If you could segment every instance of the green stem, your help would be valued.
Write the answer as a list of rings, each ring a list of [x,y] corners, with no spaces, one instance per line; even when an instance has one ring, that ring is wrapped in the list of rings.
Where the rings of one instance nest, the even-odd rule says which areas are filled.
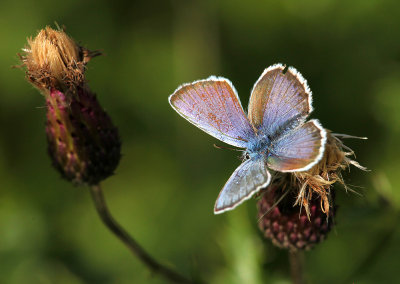
[[[306,283],[304,279],[303,268],[304,265],[303,256],[302,252],[296,251],[289,251],[289,259],[291,275],[292,280],[293,284],[304,284]]]
[[[153,272],[161,275],[170,281],[176,283],[196,283],[196,282],[186,278],[177,272],[159,263],[142,248],[114,219],[109,211],[100,185],[95,185],[90,187],[92,198],[94,202],[95,206],[100,217],[103,222],[115,236],[119,238],[130,250],[137,257]]]

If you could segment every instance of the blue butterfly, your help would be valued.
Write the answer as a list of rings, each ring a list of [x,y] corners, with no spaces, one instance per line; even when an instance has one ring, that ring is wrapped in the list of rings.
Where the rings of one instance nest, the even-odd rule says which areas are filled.
[[[244,162],[235,170],[222,189],[215,203],[214,213],[218,214],[233,209],[270,183],[271,175],[268,169],[281,172],[293,172],[309,170],[320,161],[324,153],[326,138],[326,131],[316,119],[305,122],[312,110],[312,94],[306,81],[298,71],[292,67],[286,68],[281,64],[276,64],[267,68],[256,82],[251,92],[247,117],[244,111],[236,91],[231,82],[225,78],[212,76],[207,79],[181,85],[169,98],[170,105],[185,119],[212,136],[228,144],[244,149]]]

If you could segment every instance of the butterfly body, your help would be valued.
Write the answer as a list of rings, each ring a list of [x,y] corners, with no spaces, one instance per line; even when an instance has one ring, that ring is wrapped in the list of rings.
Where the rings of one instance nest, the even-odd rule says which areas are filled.
[[[207,133],[228,144],[244,149],[244,161],[234,172],[228,180],[218,196],[214,209],[215,214],[223,213],[234,208],[249,198],[258,191],[270,183],[271,175],[268,169],[283,172],[304,171],[309,169],[321,159],[324,152],[326,139],[326,132],[317,120],[305,121],[312,110],[311,99],[311,92],[304,78],[292,67],[286,69],[281,63],[268,67],[254,85],[249,102],[248,115],[244,112],[236,91],[230,81],[224,78],[212,76],[207,79],[198,81],[180,86],[169,98],[170,105],[184,118]]]
[[[251,138],[248,142],[246,146],[245,154],[251,158],[251,159],[262,158],[266,158],[269,152],[268,149],[269,149],[271,145],[271,141],[267,135],[256,135],[255,137]]]

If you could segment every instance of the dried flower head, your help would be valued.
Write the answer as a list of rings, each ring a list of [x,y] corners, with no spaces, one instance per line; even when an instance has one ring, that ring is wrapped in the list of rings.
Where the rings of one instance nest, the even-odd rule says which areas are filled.
[[[339,137],[350,137],[352,136],[345,135],[333,134],[328,131],[327,140],[324,156],[318,164],[309,170],[304,172],[295,172],[290,175],[285,175],[281,182],[287,183],[287,179],[290,179],[289,183],[291,187],[299,189],[295,205],[299,205],[304,207],[308,216],[310,215],[309,202],[313,197],[313,195],[319,196],[321,200],[321,210],[328,215],[330,210],[329,199],[331,186],[337,182],[343,185],[347,189],[341,173],[341,171],[353,165],[360,169],[367,170],[359,164],[359,163],[349,157],[354,156],[354,152],[343,144]]]
[[[342,184],[347,189],[342,176],[341,171],[353,165],[363,170],[367,170],[351,158],[355,153],[343,144],[339,137],[350,137],[352,136],[333,134],[328,131],[324,155],[320,162],[308,171],[288,173],[278,173],[272,184],[267,189],[262,192],[264,195],[258,203],[258,214],[260,218],[259,226],[266,237],[272,239],[273,243],[280,247],[287,248],[292,250],[301,249],[307,249],[324,239],[331,228],[335,212],[333,184],[338,183]]]
[[[46,129],[48,144],[48,149],[54,165],[64,178],[76,184],[96,184],[111,175],[119,163],[120,157],[120,142],[118,132],[107,113],[103,110],[97,99],[95,94],[91,92],[86,82],[84,73],[86,65],[92,57],[99,55],[99,52],[92,52],[80,46],[63,31],[53,29],[46,27],[33,39],[28,39],[28,46],[24,50],[24,54],[20,55],[22,66],[26,68],[27,79],[45,95],[47,108],[47,118]]]
[[[74,87],[85,83],[84,73],[86,65],[91,58],[100,54],[98,51],[90,51],[79,45],[62,30],[55,30],[47,26],[45,29],[41,30],[34,39],[28,37],[28,46],[24,49],[24,54],[20,55],[23,64],[26,68],[27,79],[41,91],[51,88],[62,90],[70,89],[68,90],[74,93]]]

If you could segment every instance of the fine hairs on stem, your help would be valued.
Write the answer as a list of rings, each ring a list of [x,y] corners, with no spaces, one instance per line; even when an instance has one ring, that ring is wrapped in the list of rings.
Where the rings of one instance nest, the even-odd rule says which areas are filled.
[[[163,265],[158,262],[151,256],[128,234],[115,220],[109,211],[106,203],[104,197],[102,190],[99,184],[90,187],[91,194],[94,204],[99,215],[104,224],[108,227],[111,232],[117,237],[129,248],[131,252],[141,260],[153,273],[158,274],[162,276],[170,281],[174,283],[198,283],[187,278],[183,276],[177,272]]]

